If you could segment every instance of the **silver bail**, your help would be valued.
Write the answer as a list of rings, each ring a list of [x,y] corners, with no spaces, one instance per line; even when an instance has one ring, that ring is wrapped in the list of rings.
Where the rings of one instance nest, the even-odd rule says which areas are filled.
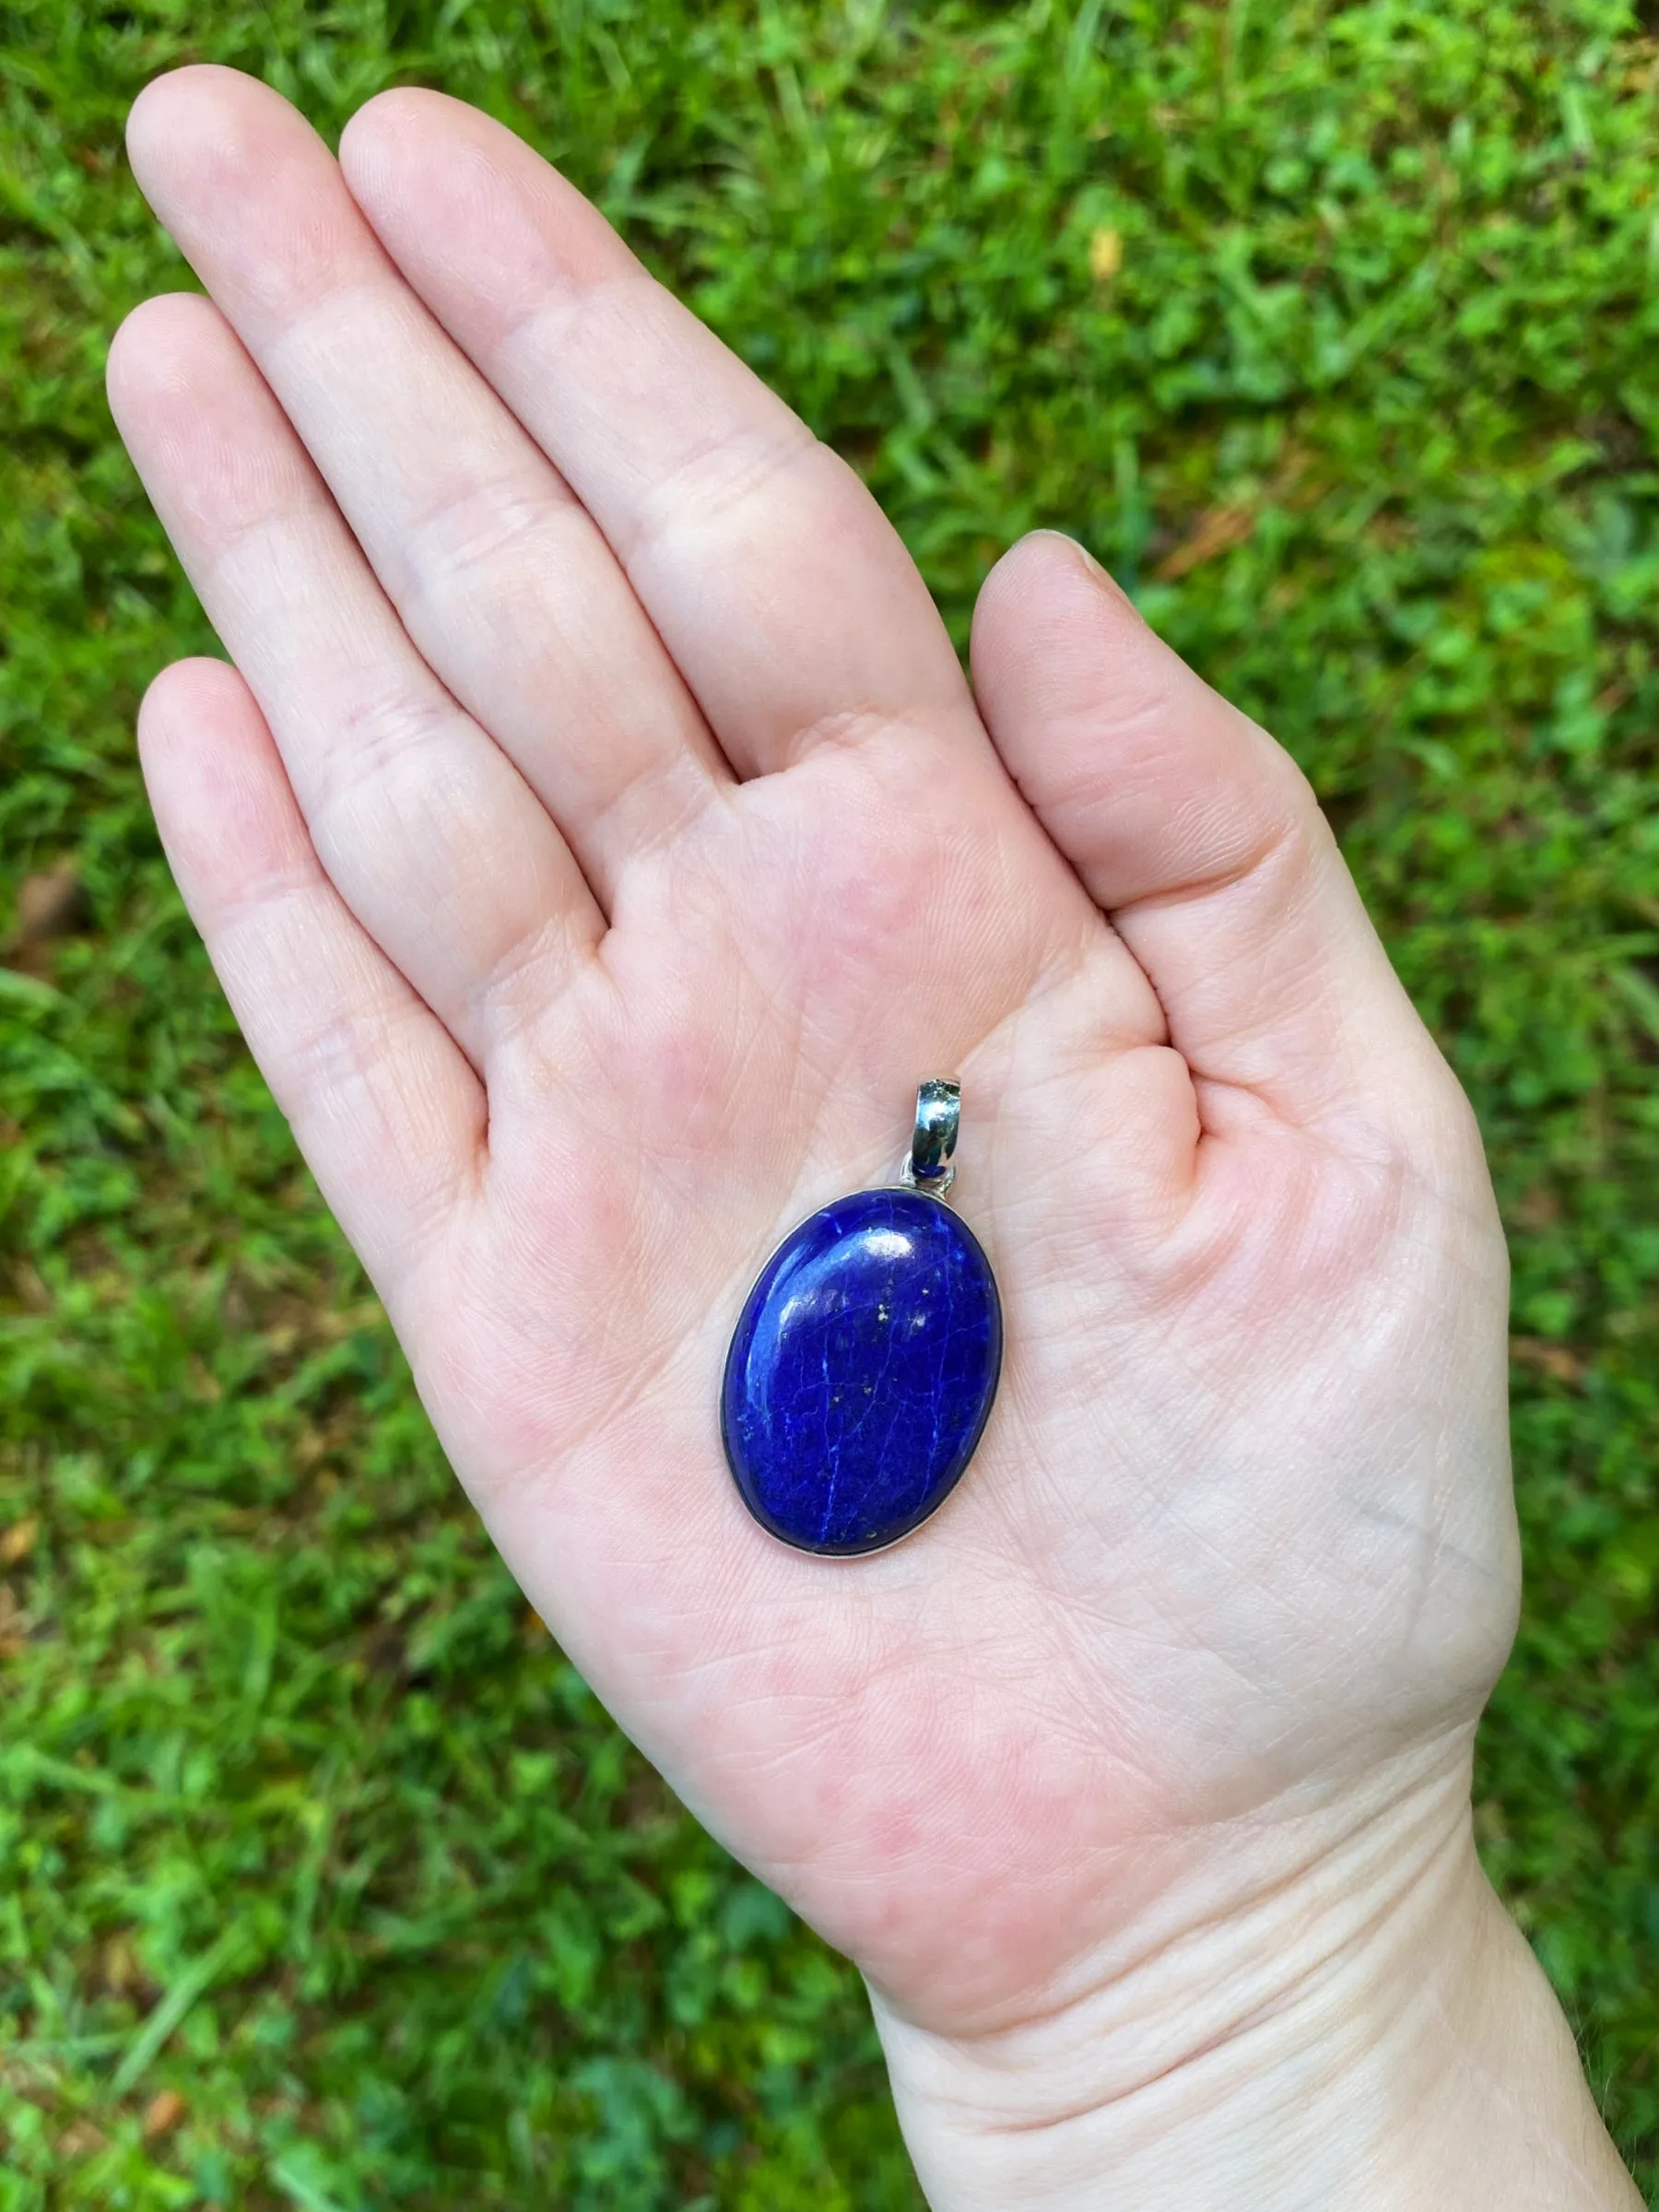
[[[956,1171],[950,1163],[958,1140],[961,1110],[959,1083],[947,1078],[929,1078],[919,1084],[913,1130],[910,1149],[900,1176],[903,1183],[943,1198],[952,1185]]]

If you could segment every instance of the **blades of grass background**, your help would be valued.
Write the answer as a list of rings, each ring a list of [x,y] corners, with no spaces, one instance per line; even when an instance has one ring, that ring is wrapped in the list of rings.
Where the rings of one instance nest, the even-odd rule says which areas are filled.
[[[959,638],[982,570],[1022,527],[1078,528],[1183,652],[1288,740],[1316,779],[1405,975],[1477,1100],[1515,1247],[1516,1458],[1530,1581],[1524,1639],[1481,1743],[1482,1848],[1567,2000],[1643,2183],[1659,2183],[1659,1127],[1653,1027],[1659,545],[1654,46],[1615,0],[1359,0],[1224,10],[1192,0],[924,7],[556,0],[512,11],[411,0],[0,2],[0,2117],[3,2212],[318,2202],[352,2206],[874,2212],[914,2205],[855,1983],[692,1828],[615,1734],[517,1597],[451,1487],[383,1326],[241,1049],[161,866],[131,757],[136,698],[162,660],[211,643],[112,439],[100,387],[108,331],[143,290],[189,280],[142,210],[119,150],[124,105],[157,68],[205,56],[270,73],[330,131],[378,84],[432,80],[503,115],[628,221],[639,247],[863,469],[915,547]],[[21,884],[66,859],[86,896],[72,929],[32,945],[13,928]],[[110,2076],[229,1927],[247,1934],[113,2100]]]

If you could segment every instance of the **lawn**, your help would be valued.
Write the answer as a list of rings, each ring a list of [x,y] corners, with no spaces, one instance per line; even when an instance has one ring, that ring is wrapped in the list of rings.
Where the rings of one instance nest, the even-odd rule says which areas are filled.
[[[1069,526],[1112,565],[1163,633],[1288,741],[1316,781],[1399,967],[1477,1103],[1514,1247],[1515,1451],[1528,1565],[1526,1624],[1482,1737],[1477,1825],[1487,1860],[1566,2002],[1611,2122],[1649,2191],[1659,2188],[1659,41],[1616,0],[1088,0],[1081,6],[743,0],[2,0],[0,619],[0,2212],[197,2206],[881,2211],[916,2206],[855,1978],[704,1838],[615,1732],[494,1560],[453,1488],[383,1323],[241,1047],[161,864],[133,760],[135,703],[157,666],[211,641],[113,437],[100,391],[106,339],[128,304],[185,276],[141,206],[120,151],[124,108],[157,69],[211,57],[265,74],[329,131],[385,83],[436,82],[506,118],[599,199],[652,262],[865,473],[901,527],[959,635],[984,568],[1031,524]]]

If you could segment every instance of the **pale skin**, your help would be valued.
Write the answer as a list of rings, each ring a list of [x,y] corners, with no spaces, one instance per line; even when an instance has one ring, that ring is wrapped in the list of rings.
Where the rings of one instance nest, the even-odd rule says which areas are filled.
[[[1183,666],[1069,540],[1041,533],[997,565],[975,614],[971,688],[916,570],[857,478],[641,266],[593,207],[505,129],[431,92],[382,95],[353,119],[336,159],[275,92],[225,69],[189,68],[146,90],[129,129],[137,180],[211,295],[151,300],[116,336],[109,388],[124,437],[233,664],[187,660],[159,677],[140,715],[143,763],[171,864],[255,1055],[384,1302],[452,1462],[517,1578],[620,1722],[714,1831],[865,1971],[915,2161],[934,2206],[1631,2207],[1639,2201],[1603,2130],[1553,1996],[1477,1872],[1468,1812],[1472,1735],[1513,1632],[1518,1568],[1505,1431],[1506,1258],[1473,1118],[1393,972],[1305,782],[1282,749]],[[781,1234],[819,1203],[893,1173],[920,1077],[947,1072],[965,1088],[957,1202],[993,1256],[1008,1319],[1003,1388],[976,1461],[937,1519],[889,1554],[845,1564],[790,1552],[747,1519],[723,1465],[715,1406],[724,1347],[749,1279]]]

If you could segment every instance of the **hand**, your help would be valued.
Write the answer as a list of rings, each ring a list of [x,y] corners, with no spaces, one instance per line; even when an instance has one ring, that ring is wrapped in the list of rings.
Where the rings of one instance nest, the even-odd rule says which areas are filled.
[[[124,438],[235,666],[188,661],[157,681],[140,720],[145,769],[173,866],[257,1058],[384,1301],[454,1465],[524,1590],[618,1719],[716,1833],[865,1971],[921,2136],[952,2065],[1018,2077],[1010,2054],[1065,2044],[1072,2106],[1104,2111],[1300,2008],[1332,1959],[1415,1958],[1441,1904],[1475,1894],[1466,1800],[1472,1729],[1512,1637],[1518,1576],[1505,1448],[1505,1257],[1472,1117],[1393,975],[1306,784],[1284,753],[1182,665],[1077,547],[1040,535],[1002,561],[980,600],[971,692],[919,575],[856,478],[641,267],[593,208],[503,129],[432,93],[383,95],[349,125],[338,164],[282,100],[233,72],[197,68],[153,85],[130,126],[136,175],[212,296],[153,300],[118,335],[110,391]],[[715,1406],[725,1342],[758,1264],[804,1212],[891,1171],[920,1077],[954,1070],[965,1086],[958,1202],[996,1265],[1008,1326],[1002,1393],[976,1462],[937,1520],[893,1553],[847,1565],[792,1554],[747,1519],[723,1464]],[[1061,2123],[1029,2078],[1006,2091],[1006,2136]],[[1202,1996],[1178,2005],[1182,1959],[1205,1960]]]

